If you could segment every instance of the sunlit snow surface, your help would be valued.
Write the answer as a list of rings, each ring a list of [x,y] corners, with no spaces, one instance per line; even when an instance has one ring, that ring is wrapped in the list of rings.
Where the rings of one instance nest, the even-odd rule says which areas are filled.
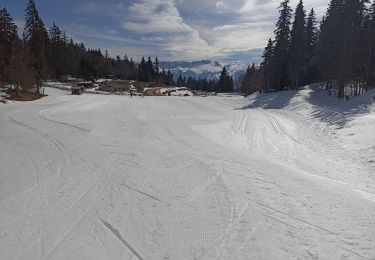
[[[197,97],[139,97],[91,95],[73,96],[63,90],[47,89],[48,97],[35,102],[0,104],[0,259],[233,259],[375,259],[375,110],[371,102],[374,91],[347,102],[337,101],[316,90],[307,88],[298,92],[287,92],[257,95],[245,98],[239,96]]]

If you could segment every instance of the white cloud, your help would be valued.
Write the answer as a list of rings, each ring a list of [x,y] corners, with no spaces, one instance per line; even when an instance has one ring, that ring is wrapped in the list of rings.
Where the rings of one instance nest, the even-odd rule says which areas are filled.
[[[216,8],[218,12],[222,12],[228,9],[228,6],[222,1],[218,1],[216,4]]]
[[[193,59],[210,58],[215,55],[215,48],[207,44],[200,36],[199,32],[185,23],[173,0],[143,0],[142,2],[133,4],[129,9],[131,15],[134,19],[131,21],[123,21],[122,24],[123,28],[140,34],[150,33],[158,35],[157,39],[160,43],[159,47],[170,54],[170,59]],[[152,41],[155,39],[144,37],[142,39]]]
[[[131,43],[136,45],[137,40],[140,46],[145,46],[142,55],[151,55],[155,53],[160,53],[160,58],[166,60],[181,60],[186,59],[190,60],[212,58],[224,58],[233,54],[259,48],[262,49],[266,45],[268,38],[273,36],[273,31],[278,15],[277,8],[282,0],[208,0],[204,1],[198,0],[138,0],[133,2],[108,4],[89,4],[85,6],[79,12],[104,14],[117,21],[119,27],[105,29],[106,35],[95,35],[100,38],[126,43],[129,38]],[[317,11],[319,19],[325,13],[329,0],[305,0],[304,4],[307,12],[313,7]],[[299,0],[291,0],[290,5],[294,10]],[[140,54],[131,54],[135,56]]]

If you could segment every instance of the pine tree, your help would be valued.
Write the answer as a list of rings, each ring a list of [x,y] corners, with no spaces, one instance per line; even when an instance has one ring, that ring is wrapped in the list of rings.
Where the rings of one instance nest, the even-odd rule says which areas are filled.
[[[49,32],[49,56],[48,54],[49,62],[49,68],[52,74],[56,79],[60,79],[63,74],[64,53],[63,38],[63,34],[59,27],[54,23],[53,24],[53,25]]]
[[[318,41],[319,33],[317,23],[317,21],[314,9],[311,9],[311,10],[308,16],[306,26],[306,52],[307,50],[306,65],[307,69],[306,74],[304,79],[304,83],[310,83],[318,79],[318,71],[315,63],[313,59],[314,55],[314,52]]]
[[[306,32],[306,44],[308,52],[308,60],[312,60],[311,59],[313,55],[314,49],[316,46],[318,39],[319,32],[318,31],[316,15],[314,9],[311,9],[307,19]]]
[[[159,74],[160,70],[158,57],[156,57],[154,63],[154,70],[156,74]]]
[[[18,39],[17,31],[17,27],[14,22],[13,18],[11,16],[5,8],[1,9],[0,7],[0,82],[9,82],[11,75],[10,66],[11,62],[11,58],[14,53],[18,51],[15,44],[14,44]]]
[[[306,42],[306,38],[305,13],[302,0],[300,0],[299,4],[298,4],[295,12],[295,16],[291,32],[291,43],[289,53],[289,69],[291,88],[295,89],[298,87],[303,79],[306,68],[307,49]]]
[[[184,84],[183,79],[181,73],[178,78],[176,83],[177,85],[177,87],[181,87],[185,85]]]
[[[165,83],[169,86],[171,86],[175,85],[174,83],[173,74],[169,68],[166,76],[167,78],[167,83]]]
[[[345,85],[349,82],[358,77],[362,77],[362,69],[359,58],[363,43],[360,38],[361,32],[361,26],[363,22],[365,6],[363,1],[355,0],[346,1],[344,0],[332,0],[330,4],[325,18],[322,24],[317,50],[316,60],[323,80],[337,80],[338,90],[337,94],[340,98],[344,97]]]
[[[248,94],[251,94],[257,91],[257,87],[255,79],[256,79],[257,74],[257,70],[254,63],[253,62],[252,66],[249,66],[246,71],[246,73],[242,82],[241,87],[241,92]]]
[[[361,62],[363,66],[362,70],[364,74],[363,77],[368,84],[373,85],[375,84],[375,73],[374,69],[375,57],[375,0],[371,5],[367,11],[365,16],[364,16],[362,28],[360,37],[362,41],[362,46],[360,55],[359,55],[362,61]],[[357,95],[359,91],[355,90],[355,95]]]
[[[25,90],[26,86],[35,81],[35,76],[33,70],[30,69],[31,64],[31,60],[28,53],[24,47],[22,40],[18,39],[13,42],[13,49],[16,50],[12,52],[9,68],[11,72],[10,75],[10,82],[16,86],[17,95],[19,92],[21,86]]]
[[[217,91],[225,93],[234,92],[234,88],[233,79],[229,74],[225,66],[224,66],[220,76],[220,78],[217,84]]]
[[[272,63],[274,56],[274,41],[271,39],[269,39],[268,43],[264,51],[262,56],[263,60],[260,67],[260,72],[262,75],[264,80],[263,81],[264,83],[262,87],[264,91],[270,90],[273,83],[274,76],[273,78],[271,74],[272,72]]]
[[[36,73],[36,78],[37,90],[38,94],[41,84],[41,80],[46,77],[47,65],[47,56],[48,36],[47,31],[43,22],[38,13],[34,0],[28,0],[27,6],[25,12],[26,14],[26,18],[23,36],[25,44],[33,58],[33,66],[32,66]]]
[[[289,0],[285,0],[279,5],[279,10],[280,16],[276,25],[275,36],[275,40],[274,57],[272,63],[272,70],[271,74],[274,78],[275,85],[278,90],[284,90],[288,83],[287,78],[287,71],[288,57],[290,45],[290,28],[291,22],[292,10],[289,6]]]
[[[153,63],[150,56],[149,58],[148,56],[148,60],[146,62],[146,81],[149,82],[153,81],[154,79],[155,73]]]
[[[138,77],[137,77],[139,81],[147,81],[146,74],[146,62],[144,57],[142,57],[141,61],[138,67]]]
[[[366,54],[365,58],[367,62],[366,63],[368,68],[367,71],[367,75],[366,75],[368,83],[374,86],[375,84],[375,0],[374,0],[369,13],[369,24],[367,30],[367,41],[368,45],[367,49],[368,51]]]

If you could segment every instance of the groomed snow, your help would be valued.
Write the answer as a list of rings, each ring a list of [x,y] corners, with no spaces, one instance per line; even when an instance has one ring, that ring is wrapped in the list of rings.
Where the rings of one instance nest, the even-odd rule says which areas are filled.
[[[47,97],[38,101],[26,103],[14,103],[0,106],[0,259],[254,259],[375,259],[375,107],[373,101],[374,91],[347,102],[337,101],[314,88],[307,88],[300,91],[255,95],[245,98],[239,96],[197,97],[139,97],[92,95],[72,96],[66,91],[46,87]]]

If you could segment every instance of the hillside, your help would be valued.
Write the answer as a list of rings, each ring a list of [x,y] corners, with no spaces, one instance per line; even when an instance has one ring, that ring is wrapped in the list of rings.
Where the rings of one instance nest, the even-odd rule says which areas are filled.
[[[0,259],[255,259],[372,259],[375,255],[375,173],[374,168],[375,121],[374,90],[348,102],[338,101],[315,88],[307,87],[303,90],[253,95],[246,98],[235,95],[224,95],[213,97],[137,97],[92,95],[72,96],[63,90],[46,88],[48,97],[29,103],[11,103],[0,108]]]

